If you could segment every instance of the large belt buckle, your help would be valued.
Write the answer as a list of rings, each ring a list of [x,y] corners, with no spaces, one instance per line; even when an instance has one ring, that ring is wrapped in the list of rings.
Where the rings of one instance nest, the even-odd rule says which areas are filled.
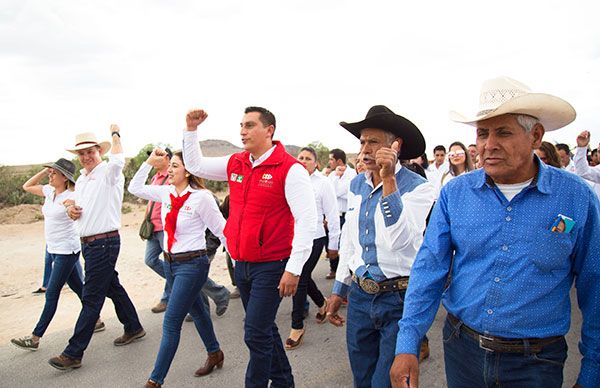
[[[366,292],[370,294],[376,294],[380,292],[380,287],[378,283],[372,279],[367,278],[364,278],[360,279],[360,285],[362,289]]]
[[[404,278],[406,279],[402,279],[398,280],[397,285],[399,290],[406,290],[408,286],[409,280],[410,279]]]
[[[492,338],[479,334],[479,347],[484,350],[491,352],[494,352],[494,350],[489,348],[485,346],[483,341],[487,341],[492,344],[493,340]]]

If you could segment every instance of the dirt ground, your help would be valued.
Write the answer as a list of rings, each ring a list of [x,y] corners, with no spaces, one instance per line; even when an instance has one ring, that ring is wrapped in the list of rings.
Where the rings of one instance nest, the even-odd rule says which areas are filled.
[[[30,334],[38,320],[44,304],[44,296],[31,294],[41,285],[43,272],[44,251],[45,247],[43,224],[40,205],[23,205],[0,210],[0,297],[0,343],[5,343],[14,337]],[[121,233],[121,250],[117,264],[120,280],[138,309],[148,309],[157,303],[161,295],[165,281],[145,265],[143,260],[145,244],[138,236],[139,225],[144,216],[144,205],[129,205],[133,211],[123,215]],[[77,297],[72,291],[65,287],[62,292],[57,312],[46,333],[47,334],[74,327],[81,305]],[[224,255],[220,250],[212,264],[210,278],[231,288]],[[100,316],[107,318],[114,317],[115,313],[112,303],[108,298]]]

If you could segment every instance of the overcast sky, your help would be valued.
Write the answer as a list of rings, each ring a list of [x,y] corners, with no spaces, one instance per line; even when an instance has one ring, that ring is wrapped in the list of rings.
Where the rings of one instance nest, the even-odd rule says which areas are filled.
[[[430,157],[433,146],[459,140],[468,144],[474,141],[474,128],[449,121],[448,110],[455,109],[465,113],[476,112],[481,81],[501,75],[508,75],[530,86],[534,91],[554,94],[569,101],[577,111],[577,120],[568,127],[546,134],[546,140],[575,144],[575,137],[583,128],[592,131],[592,144],[600,142],[600,30],[594,1],[447,1],[431,2],[379,1],[186,1],[2,0],[0,11],[0,130],[3,146],[0,164],[25,164],[46,162],[72,156],[63,150],[74,145],[75,133],[91,131],[107,141],[111,122],[120,124],[126,156],[134,156],[144,144],[161,142],[180,147],[185,114],[190,107],[203,107],[210,115],[201,128],[201,139],[225,139],[239,146],[239,124],[245,106],[254,105],[265,106],[275,113],[278,122],[276,138],[288,144],[303,146],[317,139],[330,148],[339,147],[349,152],[358,151],[358,141],[337,124],[341,121],[361,121],[372,105],[383,104],[417,124],[425,136]]]

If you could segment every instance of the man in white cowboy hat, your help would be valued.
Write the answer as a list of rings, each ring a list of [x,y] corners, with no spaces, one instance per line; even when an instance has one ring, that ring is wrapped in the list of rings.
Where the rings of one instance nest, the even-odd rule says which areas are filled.
[[[482,87],[479,113],[470,118],[451,112],[452,120],[476,126],[476,143],[483,168],[454,179],[443,188],[432,214],[423,244],[414,263],[397,340],[395,361],[390,373],[395,387],[417,387],[419,341],[431,325],[441,300],[448,314],[443,331],[446,378],[448,387],[516,386],[521,387],[561,387],[567,348],[564,336],[569,328],[571,314],[569,293],[574,280],[583,321],[580,349],[583,357],[577,386],[598,387],[600,382],[600,262],[600,204],[590,187],[574,174],[547,166],[536,157],[533,150],[540,146],[544,132],[559,129],[575,120],[575,111],[569,103],[555,96],[532,92],[521,83],[505,76],[484,82]],[[452,281],[445,287],[450,272]]]
[[[74,331],[68,345],[61,354],[49,360],[50,365],[61,370],[80,368],[83,354],[90,341],[103,304],[107,296],[112,299],[118,318],[124,326],[124,334],[113,341],[116,346],[125,345],[145,335],[134,306],[125,289],[121,286],[115,267],[120,247],[119,229],[121,225],[121,211],[124,189],[124,177],[122,173],[125,161],[121,144],[119,127],[111,124],[112,150],[107,163],[100,158],[111,148],[110,142],[98,142],[93,132],[76,135],[75,147],[67,150],[77,155],[83,168],[76,183],[75,201],[66,203],[66,211],[70,218],[74,219],[81,239],[82,251],[85,262],[85,277],[82,306]]]
[[[360,154],[367,171],[351,180],[348,196],[348,208],[340,245],[340,261],[327,311],[328,321],[337,326],[343,326],[344,320],[338,313],[343,298],[348,295],[347,328],[346,333],[348,351],[355,387],[391,387],[389,371],[394,358],[395,340],[398,329],[397,321],[402,317],[403,301],[412,265],[423,238],[427,216],[434,201],[435,187],[424,178],[401,165],[398,159],[411,159],[422,155],[425,150],[425,141],[420,131],[413,123],[382,105],[377,105],[369,110],[364,121],[339,124],[360,140]]]

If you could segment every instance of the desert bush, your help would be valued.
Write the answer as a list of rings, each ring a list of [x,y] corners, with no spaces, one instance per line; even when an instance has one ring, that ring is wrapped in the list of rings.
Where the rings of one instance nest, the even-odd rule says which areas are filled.
[[[22,189],[22,185],[32,176],[41,170],[42,167],[36,168],[31,168],[29,172],[25,173],[15,173],[10,170],[10,167],[4,166],[0,166],[0,207],[12,206],[22,204],[43,204],[43,198],[28,193]]]

